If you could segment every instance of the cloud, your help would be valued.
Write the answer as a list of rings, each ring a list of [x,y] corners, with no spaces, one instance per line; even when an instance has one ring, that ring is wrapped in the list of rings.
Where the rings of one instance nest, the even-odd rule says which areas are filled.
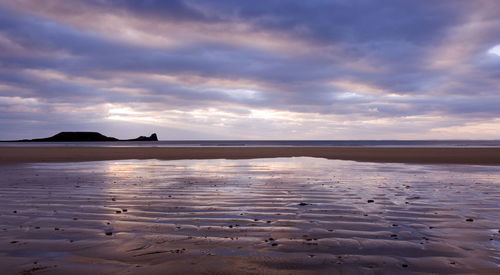
[[[269,138],[356,138],[364,128],[362,137],[380,137],[380,130],[390,138],[396,134],[401,138],[455,137],[448,131],[432,131],[449,127],[472,127],[471,123],[494,125],[491,121],[499,118],[500,57],[491,53],[500,42],[500,21],[494,11],[500,7],[496,1],[363,1],[267,1],[263,2],[186,0],[182,1],[67,1],[51,0],[29,1],[0,1],[0,95],[3,108],[0,127],[11,130],[17,124],[43,131],[48,119],[76,128],[99,121],[100,128],[128,120],[130,124],[169,129],[166,137]],[[113,126],[118,136],[128,130]],[[418,125],[414,130],[400,125]]]

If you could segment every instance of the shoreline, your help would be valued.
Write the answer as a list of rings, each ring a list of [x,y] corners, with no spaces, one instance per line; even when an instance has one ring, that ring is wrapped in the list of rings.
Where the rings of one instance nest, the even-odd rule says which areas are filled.
[[[453,147],[79,147],[0,147],[0,164],[28,163],[33,162],[70,162],[116,160],[137,159],[179,160],[186,159],[244,159],[290,157],[310,157],[367,162],[439,164],[500,165],[500,147],[489,148]]]

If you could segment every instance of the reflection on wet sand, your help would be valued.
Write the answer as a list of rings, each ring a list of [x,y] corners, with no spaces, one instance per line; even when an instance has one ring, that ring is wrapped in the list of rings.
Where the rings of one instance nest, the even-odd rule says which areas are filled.
[[[226,273],[249,274],[259,273],[288,274],[308,273],[319,274],[365,274],[407,272],[462,273],[497,273],[500,265],[500,169],[496,167],[453,165],[418,165],[361,163],[309,158],[277,158],[248,160],[112,161],[77,163],[26,164],[0,167],[1,232],[0,241],[1,268],[9,273],[32,272],[86,274],[90,272],[107,273]]]

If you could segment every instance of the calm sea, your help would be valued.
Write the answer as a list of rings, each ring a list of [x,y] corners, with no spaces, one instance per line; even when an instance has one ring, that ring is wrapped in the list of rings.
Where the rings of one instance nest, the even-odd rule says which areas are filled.
[[[149,147],[153,146],[160,147],[185,147],[214,146],[224,146],[228,147],[235,146],[260,147],[264,146],[303,146],[301,147],[315,146],[366,147],[500,147],[500,140],[173,140],[171,141],[143,142],[130,142],[126,141],[114,142],[4,142],[0,143],[0,147],[5,146],[11,147],[16,146],[24,147],[29,146],[92,146],[107,147],[131,147],[142,146]]]

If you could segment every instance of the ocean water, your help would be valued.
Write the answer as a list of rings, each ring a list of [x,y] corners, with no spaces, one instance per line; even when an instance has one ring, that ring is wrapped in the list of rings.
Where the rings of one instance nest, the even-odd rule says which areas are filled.
[[[164,140],[155,142],[120,141],[116,142],[4,142],[0,143],[0,147],[5,146],[9,147],[48,146],[66,146],[70,147],[77,146],[119,147],[135,147],[139,146],[152,147],[213,147],[211,146],[237,147],[241,146],[252,147],[280,146],[285,147],[333,146],[346,147],[440,147],[500,147],[500,140]]]

